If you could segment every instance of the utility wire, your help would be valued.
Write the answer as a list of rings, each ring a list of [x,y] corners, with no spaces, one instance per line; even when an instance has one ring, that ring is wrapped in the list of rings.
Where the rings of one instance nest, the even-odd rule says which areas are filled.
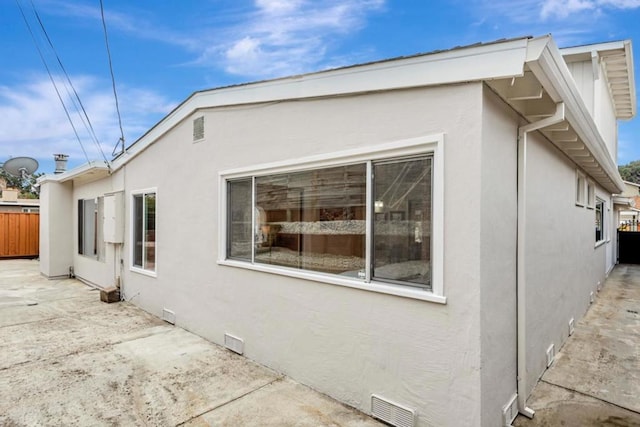
[[[124,152],[125,146],[125,142],[120,111],[119,108],[118,96],[117,95],[115,79],[113,71],[112,61],[111,56],[109,45],[108,36],[105,18],[104,11],[103,0],[100,0],[100,6],[102,22],[104,33],[106,47],[108,59],[109,66],[112,82],[113,91],[114,95],[116,108],[119,124],[121,135],[120,141],[122,144],[122,148],[121,153]]]
[[[74,96],[69,95],[85,126],[90,134],[104,161],[108,165],[109,163],[104,152],[84,106],[57,52],[39,15],[32,0],[30,0],[31,5],[35,16],[46,39],[51,49],[54,54],[61,69],[67,81],[73,92]],[[80,114],[80,109],[82,110],[82,114],[84,115],[84,120]],[[77,100],[78,104],[74,101]]]
[[[60,102],[63,108],[75,135],[79,143],[87,161],[90,162],[89,158],[80,138],[76,128],[72,120],[68,110],[60,93],[50,70],[47,64],[43,54],[37,42],[37,40],[27,19],[21,4],[19,0],[15,0],[18,7],[36,48],[46,70]]]

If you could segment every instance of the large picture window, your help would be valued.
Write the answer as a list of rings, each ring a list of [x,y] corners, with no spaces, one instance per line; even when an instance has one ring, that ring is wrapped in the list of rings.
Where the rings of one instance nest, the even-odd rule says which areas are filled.
[[[156,191],[146,191],[133,194],[132,231],[133,235],[132,262],[133,267],[152,272],[156,270]]]
[[[103,248],[104,244],[103,233],[103,197],[88,199],[82,199],[78,200],[78,253],[86,256],[95,258],[99,260],[103,259]]]
[[[367,282],[375,281],[432,290],[432,275],[431,271],[433,155],[421,155],[388,159],[364,161],[350,164],[271,174],[240,177],[226,181],[227,223],[226,258],[262,265],[267,265],[348,277]]]

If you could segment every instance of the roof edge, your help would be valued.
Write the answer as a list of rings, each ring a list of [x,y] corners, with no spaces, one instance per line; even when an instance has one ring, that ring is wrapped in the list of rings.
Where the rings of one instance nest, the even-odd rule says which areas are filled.
[[[281,101],[341,96],[363,93],[423,87],[519,76],[524,74],[523,66],[530,36],[485,44],[473,45],[454,49],[351,66],[307,74],[196,92],[191,95],[152,128],[125,150],[126,151],[112,162],[113,171],[117,170],[195,111],[206,108],[227,107]]]
[[[109,173],[110,169],[108,166],[98,164],[97,161],[91,161],[75,168],[60,174],[47,174],[37,179],[38,184],[53,182],[63,183],[77,179],[85,175],[88,175],[97,172],[105,172]]]
[[[545,48],[535,50],[541,54],[538,58],[530,57],[529,66],[555,102],[565,102],[567,109],[566,115],[567,119],[594,158],[601,166],[609,181],[596,178],[597,182],[613,194],[621,193],[624,189],[624,183],[618,172],[617,166],[612,158],[592,116],[589,112],[583,100],[560,51],[551,37],[546,39]],[[543,42],[542,38],[538,40],[533,40],[532,43],[539,43]]]

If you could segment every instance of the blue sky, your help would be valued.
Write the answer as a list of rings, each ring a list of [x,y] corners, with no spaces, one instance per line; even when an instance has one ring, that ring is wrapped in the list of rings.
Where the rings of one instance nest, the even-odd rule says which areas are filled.
[[[194,91],[215,87],[301,73],[505,38],[552,34],[560,47],[627,39],[633,39],[636,74],[640,73],[640,0],[455,0],[451,1],[401,0],[205,0],[197,1],[103,0],[125,138],[128,146]],[[77,166],[89,159],[101,159],[103,155],[69,102],[70,113],[82,142],[81,147],[59,101],[20,12],[20,4],[64,98],[66,94],[61,71],[35,16],[37,12],[87,112],[102,150],[108,159],[120,136],[104,41],[99,0],[0,0],[0,163],[11,157],[30,156],[39,159],[41,172],[51,173],[54,169],[52,153],[70,154],[70,166]],[[620,164],[640,159],[640,119],[620,123]]]

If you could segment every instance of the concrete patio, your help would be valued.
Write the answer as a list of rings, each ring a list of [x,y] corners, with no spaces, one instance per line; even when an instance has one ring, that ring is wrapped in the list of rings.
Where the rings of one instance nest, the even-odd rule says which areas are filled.
[[[37,260],[1,260],[0,266],[0,422],[2,426],[62,425],[69,426],[210,426],[338,426],[366,427],[382,425],[359,412],[293,381],[286,377],[150,315],[126,302],[107,304],[99,301],[99,292],[73,279],[50,281],[40,276]]]
[[[107,304],[99,302],[99,292],[73,279],[50,281],[40,277],[37,260],[2,260],[0,264],[0,420],[1,426],[73,425],[298,426],[381,426],[378,422],[357,411],[199,337],[166,323],[126,302]],[[527,404],[537,412],[532,421],[518,416],[514,426],[640,426],[640,266],[619,265],[614,270],[584,318],[580,322],[536,387]]]
[[[570,337],[557,355],[551,367],[545,372],[528,401],[528,406],[536,412],[532,421],[519,415],[514,425],[520,427],[549,426],[586,427],[606,426],[617,427],[640,426],[640,265],[618,265],[614,269],[595,301],[581,321],[577,323],[574,334]]]

